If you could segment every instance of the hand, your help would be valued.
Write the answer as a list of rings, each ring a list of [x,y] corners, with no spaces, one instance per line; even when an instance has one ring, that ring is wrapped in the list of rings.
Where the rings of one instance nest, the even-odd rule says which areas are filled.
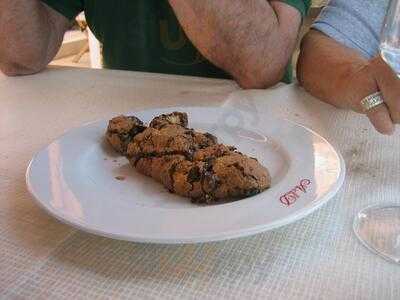
[[[395,124],[400,124],[400,80],[390,67],[379,55],[371,60],[356,73],[349,82],[349,91],[351,90],[351,86],[353,86],[353,91],[351,97],[349,97],[350,103],[350,107],[356,112],[365,113],[377,131],[383,134],[391,135],[394,132]],[[378,106],[366,112],[364,112],[361,103],[361,99],[377,91],[380,91],[384,98],[385,103]]]

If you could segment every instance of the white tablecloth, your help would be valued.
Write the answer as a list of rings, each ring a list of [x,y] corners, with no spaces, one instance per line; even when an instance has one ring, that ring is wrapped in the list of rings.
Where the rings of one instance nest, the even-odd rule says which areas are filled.
[[[366,250],[358,241],[352,232],[352,220],[357,211],[368,205],[389,202],[399,203],[400,136],[388,137],[379,136],[371,128],[366,119],[353,113],[336,110],[315,100],[295,85],[283,85],[267,91],[242,91],[231,81],[101,70],[59,69],[53,68],[38,75],[20,78],[6,78],[0,74],[0,299],[82,299],[86,298],[143,299],[400,299],[400,267],[384,260]],[[327,205],[307,218],[280,229],[246,238],[214,243],[181,246],[138,244],[108,239],[78,231],[51,218],[36,205],[26,190],[24,173],[32,155],[68,129],[93,120],[107,118],[118,113],[150,107],[170,106],[191,105],[231,106],[271,113],[309,126],[324,136],[342,152],[347,164],[347,178],[341,192]]]

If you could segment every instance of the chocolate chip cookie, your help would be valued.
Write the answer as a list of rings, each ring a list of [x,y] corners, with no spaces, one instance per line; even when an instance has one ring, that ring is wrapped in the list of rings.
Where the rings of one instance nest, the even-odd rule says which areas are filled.
[[[106,134],[106,138],[115,150],[124,155],[126,155],[128,145],[133,139],[137,134],[145,130],[146,128],[141,120],[133,116],[128,117],[120,115],[110,120],[109,123]]]
[[[156,116],[146,128],[141,120],[133,116],[128,117],[119,116],[111,120],[106,135],[111,145],[119,152],[126,156],[134,167],[141,173],[151,177],[162,184],[171,192],[190,198],[197,203],[212,203],[220,201],[235,200],[254,195],[270,187],[270,177],[267,169],[254,158],[249,157],[239,152],[233,147],[220,144],[215,136],[208,133],[201,133],[189,128],[187,114],[178,112]]]

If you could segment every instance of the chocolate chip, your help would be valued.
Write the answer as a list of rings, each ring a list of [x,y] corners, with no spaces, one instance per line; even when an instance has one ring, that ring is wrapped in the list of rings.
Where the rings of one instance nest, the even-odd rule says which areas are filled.
[[[189,183],[191,183],[195,182],[200,181],[201,177],[201,174],[199,166],[194,166],[196,167],[191,168],[187,176],[187,179]]]
[[[234,167],[241,172],[243,177],[247,177],[246,176],[243,166],[242,166],[237,162],[235,162],[232,166]]]
[[[215,157],[208,157],[204,160],[205,164],[205,168],[208,172],[209,171],[213,168],[213,165],[215,161]]]
[[[244,193],[246,197],[254,196],[255,195],[261,192],[258,188],[253,188],[251,189],[250,189],[246,191],[244,192],[246,193]]]
[[[118,136],[120,139],[122,143],[126,144],[130,142],[132,138],[131,137],[129,133],[122,133],[118,134]]]
[[[140,119],[135,116],[129,116],[128,118],[132,120],[135,124],[136,125],[141,125],[139,126],[143,125],[143,123]]]
[[[135,126],[130,130],[129,134],[131,135],[132,139],[138,134],[142,132],[146,129],[146,126],[138,125],[136,126]]]
[[[217,143],[217,139],[218,141],[217,137],[216,137],[213,135],[207,132],[203,135],[207,138],[210,139],[213,143]]]
[[[185,130],[184,134],[189,135],[192,137],[196,137],[195,136],[193,129],[190,129],[186,131]]]

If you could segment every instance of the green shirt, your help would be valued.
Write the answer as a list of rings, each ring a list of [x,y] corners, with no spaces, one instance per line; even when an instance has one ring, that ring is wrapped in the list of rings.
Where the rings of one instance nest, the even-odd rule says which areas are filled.
[[[221,78],[230,78],[229,74],[215,66],[201,55],[186,36],[167,0],[119,0],[115,1],[105,0],[41,0],[62,14],[69,19],[75,18],[80,12],[84,11],[89,26],[96,37],[103,44],[103,65],[107,68],[151,72]],[[287,3],[297,8],[304,17],[309,7],[311,0],[286,0]],[[290,82],[291,78],[291,67],[288,67],[283,81]]]

